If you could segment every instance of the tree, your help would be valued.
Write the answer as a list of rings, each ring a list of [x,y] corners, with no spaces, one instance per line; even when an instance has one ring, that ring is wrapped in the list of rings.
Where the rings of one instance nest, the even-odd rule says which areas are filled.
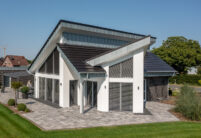
[[[11,86],[14,90],[15,92],[15,107],[17,104],[17,93],[19,89],[22,85],[21,82],[19,82],[15,81],[17,82],[13,82],[12,81]]]
[[[31,64],[32,62],[32,60],[27,59],[28,63]]]
[[[187,71],[187,67],[189,67],[196,66],[201,64],[201,50],[199,42],[194,40],[188,39],[184,38],[186,37],[179,36],[175,36],[177,37],[168,37],[168,39],[162,43],[162,45],[158,48],[154,48],[152,51],[153,53],[157,55],[166,62],[180,73],[186,73]]]

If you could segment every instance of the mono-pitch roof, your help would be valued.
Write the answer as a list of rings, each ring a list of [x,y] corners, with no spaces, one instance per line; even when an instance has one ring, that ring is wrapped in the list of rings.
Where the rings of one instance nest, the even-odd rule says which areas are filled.
[[[102,54],[107,53],[112,50],[113,51],[114,49],[105,48],[86,46],[77,46],[65,44],[58,44],[58,46],[62,51],[65,55],[70,61],[77,70],[79,72],[105,72],[103,68],[99,66],[92,66],[86,63],[87,60],[97,56],[100,55],[104,55]],[[146,52],[146,53],[144,61],[144,68],[145,72],[176,72],[174,69],[156,55],[150,52]]]
[[[49,44],[47,43],[53,41],[51,40],[54,36],[55,34],[59,32],[60,29],[61,31],[63,26],[65,29],[65,25],[67,25],[67,23],[70,27],[74,26],[77,26],[78,27],[77,29],[79,30],[78,28],[80,27],[85,27],[85,28],[87,27],[91,29],[89,30],[95,30],[93,31],[97,30],[108,31],[112,34],[116,32],[116,33],[120,33],[124,36],[125,35],[138,36],[143,37],[146,35],[139,34],[128,32],[118,30],[102,27],[91,25],[75,22],[63,20],[60,20],[57,24],[56,26],[51,33],[38,53],[31,64],[28,69],[32,72],[34,71],[37,65],[35,62],[39,62],[40,65],[42,61],[40,55],[44,53],[44,51],[45,47]],[[155,42],[156,37],[151,37]]]
[[[70,61],[77,70],[79,72],[105,72],[100,66],[96,66],[94,67],[86,63],[86,60],[96,56],[97,55],[104,53],[107,51],[112,50],[108,48],[93,47],[87,46],[82,46],[63,44],[58,44],[59,47],[65,55]]]

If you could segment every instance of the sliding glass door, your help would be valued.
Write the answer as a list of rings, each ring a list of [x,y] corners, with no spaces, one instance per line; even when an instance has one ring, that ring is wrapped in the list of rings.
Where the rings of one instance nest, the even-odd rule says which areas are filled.
[[[54,103],[59,104],[59,81],[58,79],[54,79],[48,78],[39,77],[39,99]]]

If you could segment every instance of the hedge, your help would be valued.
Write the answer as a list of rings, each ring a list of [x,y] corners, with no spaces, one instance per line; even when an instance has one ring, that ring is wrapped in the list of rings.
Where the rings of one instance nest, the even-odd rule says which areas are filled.
[[[199,80],[201,80],[201,75],[190,75],[184,74],[186,75],[181,74],[183,75],[177,75],[169,78],[169,82],[171,83],[184,84],[201,85],[199,83]]]

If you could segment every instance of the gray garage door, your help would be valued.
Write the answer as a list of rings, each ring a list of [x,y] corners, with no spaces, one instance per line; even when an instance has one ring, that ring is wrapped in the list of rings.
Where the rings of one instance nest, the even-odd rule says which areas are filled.
[[[109,86],[109,110],[124,111],[132,111],[133,100],[133,96],[132,91],[133,87],[132,83],[110,83]]]

